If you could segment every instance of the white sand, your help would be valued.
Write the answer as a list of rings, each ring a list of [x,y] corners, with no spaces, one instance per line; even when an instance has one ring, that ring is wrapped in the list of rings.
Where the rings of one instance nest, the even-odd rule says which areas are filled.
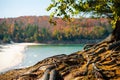
[[[41,44],[33,43],[13,43],[15,44],[1,45],[0,46],[4,47],[1,49],[0,50],[2,50],[2,52],[0,52],[0,72],[4,70],[5,69],[15,66],[21,63],[24,57],[24,54],[23,54],[25,50],[28,45],[39,45]]]

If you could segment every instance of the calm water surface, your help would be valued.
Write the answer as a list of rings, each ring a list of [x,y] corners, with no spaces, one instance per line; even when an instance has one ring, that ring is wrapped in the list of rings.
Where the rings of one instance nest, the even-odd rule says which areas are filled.
[[[28,46],[25,51],[24,56],[23,62],[17,67],[25,67],[33,65],[39,61],[51,56],[62,54],[70,54],[74,52],[76,52],[82,50],[82,49],[84,45],[82,44],[68,44],[64,45],[38,45]]]

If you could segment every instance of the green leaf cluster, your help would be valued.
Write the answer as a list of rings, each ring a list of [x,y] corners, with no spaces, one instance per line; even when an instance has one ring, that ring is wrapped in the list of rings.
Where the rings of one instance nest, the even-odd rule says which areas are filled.
[[[98,17],[102,16],[107,17],[113,20],[112,21],[111,24],[112,22],[113,26],[114,26],[117,20],[120,20],[120,0],[51,0],[52,3],[51,3],[47,9],[47,11],[48,11],[52,10],[54,14],[50,14],[53,16],[51,17],[57,17],[55,16],[61,17],[65,19],[69,19],[71,17],[75,17],[73,16],[78,15],[82,13],[82,14],[86,14],[86,13],[90,15],[96,15],[93,17]]]

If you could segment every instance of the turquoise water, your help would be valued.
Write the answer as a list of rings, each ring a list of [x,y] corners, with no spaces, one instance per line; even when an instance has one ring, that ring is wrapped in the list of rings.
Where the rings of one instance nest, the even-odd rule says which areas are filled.
[[[82,49],[84,45],[82,44],[67,44],[65,45],[38,45],[28,46],[25,51],[24,53],[24,57],[23,62],[18,66],[21,67],[25,67],[33,65],[37,63],[37,62],[42,60],[48,57],[61,54],[69,54],[82,50]]]

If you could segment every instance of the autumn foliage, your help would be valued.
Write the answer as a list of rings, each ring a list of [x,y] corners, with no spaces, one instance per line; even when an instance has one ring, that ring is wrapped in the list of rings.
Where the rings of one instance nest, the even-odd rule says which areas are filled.
[[[18,42],[42,42],[54,40],[59,41],[65,41],[67,40],[72,41],[84,39],[102,39],[106,37],[112,30],[111,25],[109,20],[105,18],[95,19],[97,18],[81,18],[79,19],[75,18],[71,19],[71,22],[67,21],[64,21],[60,18],[54,18],[55,22],[56,20],[56,25],[50,24],[49,21],[49,16],[38,16],[40,17],[34,16],[20,16],[22,17],[12,18],[1,18],[0,21],[0,42],[7,42],[11,41]]]

